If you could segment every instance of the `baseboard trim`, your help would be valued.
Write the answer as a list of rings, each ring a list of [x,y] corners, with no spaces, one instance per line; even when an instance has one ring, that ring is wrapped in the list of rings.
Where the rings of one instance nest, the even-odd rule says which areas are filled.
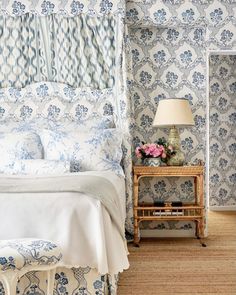
[[[147,238],[150,237],[162,237],[160,238],[168,237],[172,238],[185,237],[195,237],[195,231],[194,229],[188,230],[153,230],[145,229],[147,230],[142,230],[140,231],[141,235],[141,237]]]
[[[236,206],[210,206],[209,209],[211,211],[236,211]]]

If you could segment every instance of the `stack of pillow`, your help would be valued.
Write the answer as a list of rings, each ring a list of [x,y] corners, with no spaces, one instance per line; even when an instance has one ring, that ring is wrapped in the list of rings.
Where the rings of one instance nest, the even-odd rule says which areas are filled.
[[[7,174],[30,174],[34,175],[45,174],[60,174],[72,172],[100,170],[107,170],[112,171],[119,175],[123,175],[123,171],[120,164],[122,157],[121,145],[122,137],[121,132],[115,128],[114,117],[111,105],[105,100],[101,101],[97,100],[90,103],[86,100],[82,98],[78,103],[74,103],[71,112],[67,114],[68,120],[54,120],[51,118],[38,118],[32,121],[28,121],[14,122],[9,133],[0,129],[0,152],[1,156],[0,165],[0,173]],[[51,103],[49,108],[54,104]]]

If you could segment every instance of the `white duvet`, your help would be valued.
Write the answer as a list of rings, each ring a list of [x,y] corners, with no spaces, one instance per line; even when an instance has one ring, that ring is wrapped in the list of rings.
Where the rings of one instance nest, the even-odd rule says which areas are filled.
[[[35,238],[39,238],[48,239],[56,242],[62,247],[63,255],[63,265],[69,267],[82,267],[89,266],[98,270],[99,274],[104,274],[108,273],[112,274],[120,272],[129,267],[127,256],[127,249],[123,234],[125,218],[125,190],[124,179],[117,176],[111,172],[94,172],[73,173],[73,181],[78,189],[67,190],[63,191],[62,179],[69,180],[71,175],[67,175],[58,177],[58,190],[55,191],[45,188],[36,192],[29,191],[24,193],[19,186],[17,189],[17,181],[8,192],[7,183],[12,183],[17,180],[16,176],[0,177],[0,214],[1,218],[0,227],[0,239]],[[91,178],[104,180],[104,184],[110,185],[110,191],[112,191],[112,195],[106,194],[106,188],[101,188],[102,196],[98,197],[100,193],[98,189],[88,184],[87,193],[85,190],[86,185],[79,185],[80,179],[84,181]],[[28,178],[24,176],[19,178],[24,181]],[[28,177],[30,183],[33,177]],[[113,197],[116,192],[115,199]]]

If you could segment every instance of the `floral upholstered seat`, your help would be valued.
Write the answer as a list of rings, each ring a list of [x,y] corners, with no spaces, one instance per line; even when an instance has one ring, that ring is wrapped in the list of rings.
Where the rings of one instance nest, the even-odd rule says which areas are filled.
[[[0,240],[0,271],[16,270],[20,270],[28,266],[36,267],[45,266],[52,266],[57,264],[61,260],[62,256],[60,249],[57,245],[52,242],[44,240],[36,239],[21,239],[17,240]]]

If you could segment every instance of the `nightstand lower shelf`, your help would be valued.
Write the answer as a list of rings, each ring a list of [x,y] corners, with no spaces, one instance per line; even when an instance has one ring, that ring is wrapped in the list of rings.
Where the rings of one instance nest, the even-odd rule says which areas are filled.
[[[186,204],[180,207],[175,207],[169,206],[159,207],[153,206],[149,204],[143,204],[133,208],[136,214],[136,217],[138,224],[143,221],[192,221],[196,222],[196,236],[201,239],[204,235],[204,229],[203,210],[205,210],[204,206],[195,205],[191,204]],[[139,242],[139,240],[136,240],[135,243]]]
[[[143,204],[136,207],[135,205],[134,210],[137,211],[137,216],[138,218],[142,218],[144,219],[150,217],[154,218],[155,217],[160,218],[164,217],[167,218],[167,217],[172,219],[175,218],[179,219],[181,217],[185,219],[189,218],[190,219],[198,217],[196,216],[202,217],[202,210],[204,210],[204,206],[195,205],[191,204],[186,204],[182,206],[178,207],[169,206],[157,207],[153,205],[153,206],[149,204]]]

